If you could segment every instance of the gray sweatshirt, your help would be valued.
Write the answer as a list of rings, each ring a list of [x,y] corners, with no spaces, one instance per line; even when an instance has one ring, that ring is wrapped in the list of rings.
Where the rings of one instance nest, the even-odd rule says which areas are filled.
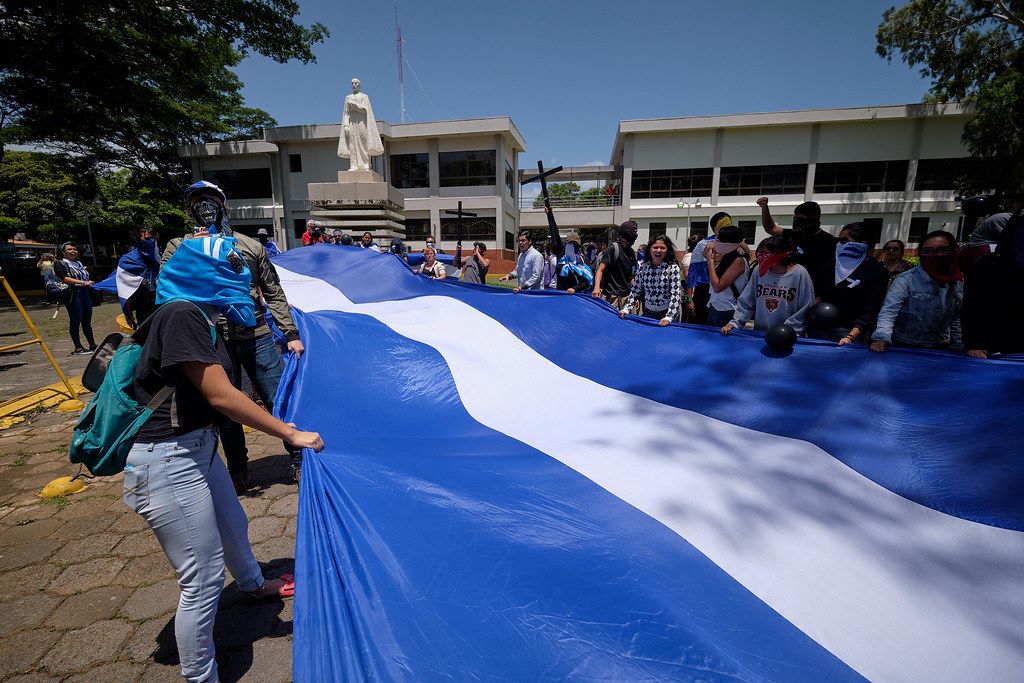
[[[769,272],[761,278],[756,267],[738,299],[735,314],[730,324],[735,327],[742,328],[753,314],[756,330],[765,330],[774,325],[785,324],[793,328],[799,335],[805,331],[805,316],[808,309],[814,302],[814,292],[811,279],[806,269],[800,265],[796,265],[791,271],[780,275]]]

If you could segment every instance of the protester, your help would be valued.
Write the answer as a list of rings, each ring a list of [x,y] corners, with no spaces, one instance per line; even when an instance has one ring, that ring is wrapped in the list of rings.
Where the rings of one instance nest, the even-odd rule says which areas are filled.
[[[733,225],[731,214],[721,211],[712,215],[709,220],[711,234],[697,242],[691,253],[691,258],[687,269],[688,307],[690,314],[690,322],[697,324],[706,324],[710,310],[709,304],[710,296],[710,280],[709,265],[705,258],[707,244],[716,241],[718,233],[724,228]]]
[[[839,318],[836,325],[826,329],[819,325],[809,327],[809,336],[835,342],[842,346],[860,340],[864,343],[874,329],[878,313],[884,300],[888,283],[888,277],[885,267],[867,256],[872,246],[866,227],[862,223],[856,222],[844,226],[839,234],[835,253],[831,262],[825,266],[828,273],[827,285],[817,293],[819,301],[833,304],[838,308]]]
[[[434,279],[446,279],[446,271],[444,265],[440,262],[436,260],[436,250],[430,247],[423,248],[424,259],[418,272]]]
[[[755,330],[765,330],[775,325],[786,324],[799,334],[804,333],[806,312],[814,302],[813,284],[806,269],[795,262],[793,244],[787,235],[774,235],[762,241],[757,250],[757,266],[739,297],[733,319],[720,329],[723,335],[728,335],[736,328],[742,329],[753,314]]]
[[[368,249],[377,253],[381,253],[380,247],[374,242],[372,233],[366,230],[362,235],[360,245],[363,249]]]
[[[552,251],[549,243],[545,242],[542,246],[543,267],[541,289],[549,290],[557,288],[558,258]]]
[[[603,236],[597,240],[596,249],[591,255],[591,259],[588,263],[592,270],[595,274],[600,264],[601,259],[608,247],[609,243],[607,238]]]
[[[306,229],[302,236],[302,242],[304,246],[309,246],[314,244],[323,243],[326,239],[324,233],[322,224],[318,221],[313,219],[306,220]]]
[[[737,226],[729,225],[720,229],[715,240],[705,242],[704,257],[709,269],[709,289],[707,325],[720,328],[730,322],[734,317],[737,301],[749,278],[749,271],[747,257],[748,251],[745,244],[743,231]]]
[[[434,235],[428,235],[425,241],[425,247],[429,247],[435,249],[437,254],[444,254],[445,252],[436,245],[436,241]]]
[[[135,244],[132,250],[119,259],[118,268],[127,268],[130,262],[137,269],[134,274],[141,277],[142,281],[124,304],[123,308],[126,321],[133,329],[140,323],[147,319],[155,310],[156,289],[160,266],[160,254],[158,244],[159,234],[154,230],[146,228],[132,229],[130,234]]]
[[[969,272],[974,262],[980,258],[995,251],[1002,232],[1011,220],[1011,214],[1007,212],[998,212],[978,219],[977,226],[972,231],[968,242],[959,249],[957,256],[959,266],[963,274]],[[963,208],[970,200],[983,200],[983,206],[994,208],[994,202],[988,197],[973,197],[966,199],[961,203]],[[965,213],[965,221],[970,219]]]
[[[472,255],[462,264],[454,264],[458,267],[462,266],[462,281],[477,284],[486,284],[486,277],[490,264],[490,260],[486,258],[487,249],[483,242],[474,242],[474,250]]]
[[[541,290],[541,282],[543,274],[544,260],[542,255],[532,245],[532,239],[528,230],[521,230],[517,238],[519,249],[516,268],[509,274],[499,279],[503,282],[518,278],[519,286],[513,289],[514,293],[518,293],[523,290]]]
[[[886,242],[883,248],[883,257],[882,264],[887,272],[887,284],[890,285],[896,276],[914,267],[911,263],[904,258],[905,248],[905,243],[898,239],[894,239]]]
[[[320,436],[284,423],[256,405],[230,382],[231,355],[214,326],[222,315],[241,328],[254,324],[254,306],[249,296],[250,276],[240,256],[231,248],[232,238],[212,237],[216,248],[208,256],[198,239],[184,243],[167,263],[160,276],[158,301],[163,304],[144,333],[144,347],[134,375],[133,394],[145,406],[165,385],[174,387],[173,395],[162,403],[137,433],[124,470],[124,503],[144,518],[157,537],[176,574],[181,592],[174,627],[182,675],[189,681],[218,681],[213,629],[227,565],[241,592],[255,598],[276,599],[293,595],[295,586],[289,575],[267,580],[253,554],[247,536],[248,524],[244,511],[233,493],[232,482],[217,453],[217,428],[229,420],[241,422],[284,440],[296,448],[323,448]]]
[[[1002,229],[995,253],[982,256],[974,262],[965,280],[962,324],[967,353],[974,358],[988,358],[990,354],[1024,354],[1024,212],[1018,212]]]
[[[354,242],[353,238],[348,233],[342,233],[338,239],[337,239],[336,243],[343,246],[353,246]]]
[[[36,265],[39,270],[42,277],[46,294],[46,300],[48,304],[54,304],[61,305],[69,292],[69,285],[65,284],[54,272],[54,265],[56,261],[56,256],[52,253],[45,253],[40,256]]]
[[[653,237],[640,253],[644,254],[643,261],[639,267],[626,302],[619,312],[620,319],[631,311],[642,295],[641,316],[659,321],[659,326],[665,326],[678,318],[681,298],[681,275],[674,246],[668,236]]]
[[[770,235],[788,234],[792,240],[795,247],[794,257],[797,263],[804,266],[810,274],[815,287],[815,291],[819,291],[828,285],[829,276],[826,272],[826,265],[834,257],[836,238],[821,228],[821,209],[817,202],[807,201],[794,208],[793,229],[788,231],[776,224],[769,209],[767,197],[761,197],[756,202],[761,208],[763,228]]]
[[[88,354],[96,349],[91,325],[93,308],[91,288],[94,283],[85,265],[80,261],[77,246],[70,242],[61,245],[60,252],[63,258],[54,262],[53,271],[58,280],[68,287],[63,302],[70,317],[69,332],[75,348],[70,355]],[[88,342],[88,348],[83,347],[80,338],[79,327]]]
[[[556,254],[559,258],[557,263],[556,280],[556,288],[569,294],[574,294],[578,292],[587,292],[592,289],[594,276],[592,270],[584,260],[579,235],[572,231],[567,237],[563,243],[559,235]]]
[[[636,262],[636,256],[632,247],[637,238],[637,224],[633,221],[625,221],[618,229],[616,241],[607,247],[602,254],[594,278],[594,287],[591,295],[596,298],[603,298],[619,311],[625,306],[630,293]]]
[[[268,256],[272,257],[280,254],[281,253],[278,247],[270,238],[269,231],[265,228],[259,228],[257,231],[257,239],[264,248]]]
[[[697,245],[703,238],[698,235],[690,235],[687,239],[687,249],[681,260],[681,266],[684,280],[688,280],[689,276],[689,268],[691,263],[693,252]]]
[[[890,287],[878,316],[870,347],[873,351],[883,352],[891,345],[919,348],[932,348],[962,350],[960,314],[963,292],[962,276],[957,265],[955,236],[942,230],[928,233],[920,244],[918,252],[921,264],[896,277]]]
[[[407,262],[408,260],[408,250],[402,239],[396,236],[392,238],[389,249],[390,253],[395,255]]]
[[[220,320],[219,329],[232,362],[230,369],[232,381],[237,388],[242,385],[242,370],[248,376],[257,395],[267,409],[272,409],[284,364],[266,319],[267,311],[285,339],[287,350],[299,358],[305,350],[291,316],[288,302],[276,271],[262,245],[257,241],[242,234],[234,234],[234,248],[244,259],[250,275],[249,294],[256,311],[255,322],[251,327],[238,324],[230,320]],[[186,208],[199,226],[206,225],[205,229],[200,228],[199,236],[224,235],[231,233],[225,194],[215,185],[200,180],[187,188],[183,197]],[[229,422],[220,430],[224,453],[236,491],[241,495],[249,491],[248,456],[243,429],[237,422]],[[286,446],[291,454],[293,473],[297,482],[300,478],[301,452]],[[183,242],[172,240],[164,250],[163,261],[167,262]]]

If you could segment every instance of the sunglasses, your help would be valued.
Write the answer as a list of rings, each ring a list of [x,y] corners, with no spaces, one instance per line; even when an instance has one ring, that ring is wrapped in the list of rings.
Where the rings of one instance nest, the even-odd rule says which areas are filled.
[[[940,247],[930,248],[926,247],[919,250],[919,255],[923,256],[944,255],[948,255],[952,253],[952,249],[949,247]]]

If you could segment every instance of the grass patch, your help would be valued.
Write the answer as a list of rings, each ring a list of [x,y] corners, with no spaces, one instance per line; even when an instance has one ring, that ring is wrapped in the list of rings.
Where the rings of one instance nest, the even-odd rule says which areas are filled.
[[[8,467],[20,467],[25,465],[31,457],[27,454],[21,453],[9,463],[8,462]]]
[[[70,501],[67,497],[63,496],[55,496],[50,498],[44,498],[42,499],[44,503],[57,506],[58,508],[62,508],[66,506]]]

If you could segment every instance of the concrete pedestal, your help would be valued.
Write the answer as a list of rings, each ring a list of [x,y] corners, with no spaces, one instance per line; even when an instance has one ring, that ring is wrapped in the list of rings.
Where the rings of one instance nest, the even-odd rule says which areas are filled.
[[[362,171],[339,171],[337,183],[308,183],[308,193],[312,216],[323,222],[326,230],[340,229],[352,235],[357,240],[361,232],[370,231],[376,240],[389,239],[396,236],[405,239],[404,218],[404,200],[400,192],[372,170]]]

